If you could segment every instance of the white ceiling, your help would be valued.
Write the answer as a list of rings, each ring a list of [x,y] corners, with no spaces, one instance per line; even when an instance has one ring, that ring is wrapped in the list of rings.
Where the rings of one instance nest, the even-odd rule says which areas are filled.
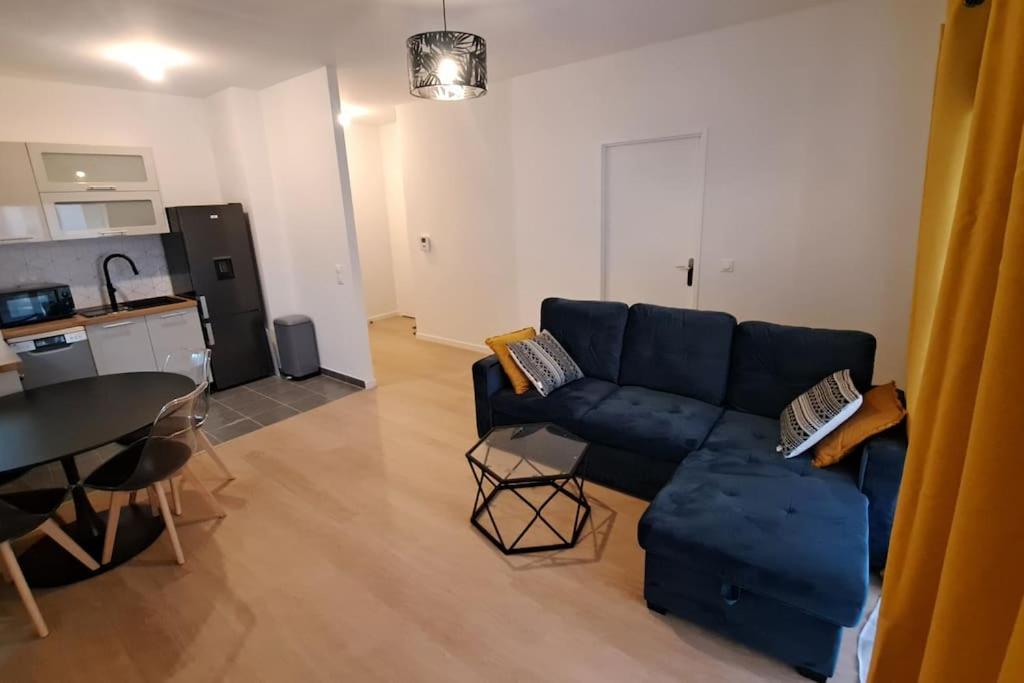
[[[379,116],[387,117],[392,105],[407,101],[404,42],[411,33],[441,28],[441,0],[1,0],[0,5],[0,74],[204,96],[229,86],[261,88],[329,62],[339,65],[344,100],[373,108]],[[481,34],[488,42],[490,81],[496,81],[537,70],[820,4],[829,0],[449,0],[448,9],[449,28]],[[191,55],[194,63],[170,72],[163,83],[147,83],[127,67],[105,60],[101,51],[114,42],[153,40]]]

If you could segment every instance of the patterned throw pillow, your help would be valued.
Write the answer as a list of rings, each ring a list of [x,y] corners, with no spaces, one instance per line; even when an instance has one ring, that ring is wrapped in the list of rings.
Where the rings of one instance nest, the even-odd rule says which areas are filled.
[[[582,371],[557,340],[547,331],[543,331],[533,339],[511,343],[507,347],[513,359],[541,395],[545,397],[558,388],[583,377]]]
[[[849,370],[843,370],[829,376],[801,395],[786,407],[780,417],[780,444],[776,450],[788,458],[795,457],[811,447],[826,436],[854,414],[862,404],[863,398],[852,381]]]

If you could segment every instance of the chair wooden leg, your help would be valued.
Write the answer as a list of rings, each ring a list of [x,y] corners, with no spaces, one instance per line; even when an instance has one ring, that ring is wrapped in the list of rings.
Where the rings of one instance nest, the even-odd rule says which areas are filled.
[[[108,564],[111,560],[121,509],[127,496],[124,492],[116,491],[112,493],[105,534],[102,554],[101,559],[101,564]]]
[[[136,504],[138,495],[138,491],[132,491],[129,495],[129,504],[132,505]]]
[[[181,478],[172,476],[169,480],[174,514],[177,516],[182,516],[181,493]]]
[[[44,638],[48,635],[49,631],[25,579],[9,542],[0,543],[0,555],[8,573],[16,587],[24,606],[30,617],[40,638]]]
[[[226,512],[214,496],[202,483],[187,464],[180,470],[184,478],[195,487],[197,491],[201,494],[219,518],[226,517]]]
[[[159,505],[175,555],[176,560],[179,565],[183,565],[185,561],[171,511],[163,487],[159,484],[154,487]]]
[[[205,451],[216,464],[223,472],[228,480],[234,480],[235,477],[217,453],[212,443],[202,429],[198,429],[196,432],[199,448]]]
[[[156,491],[160,486],[159,482],[158,484],[148,487],[147,494],[150,506],[151,514],[154,516],[160,515],[160,511]]]
[[[53,519],[49,519],[41,525],[40,530],[89,569],[95,571],[99,569],[98,563],[70,537],[65,533]]]

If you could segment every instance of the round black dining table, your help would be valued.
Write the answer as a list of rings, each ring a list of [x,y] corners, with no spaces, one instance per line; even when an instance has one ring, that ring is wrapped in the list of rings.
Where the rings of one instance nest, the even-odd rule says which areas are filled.
[[[60,463],[70,486],[76,519],[61,526],[88,553],[99,561],[102,551],[106,514],[95,511],[82,485],[75,456],[114,442],[152,424],[160,409],[168,402],[191,391],[196,385],[188,378],[178,374],[158,372],[139,372],[97,376],[50,385],[0,397],[0,475],[55,462]],[[98,575],[134,557],[154,542],[164,530],[163,520],[151,513],[149,506],[130,505],[122,509],[112,561],[95,572],[88,569],[47,537],[36,542],[18,557],[28,584],[38,587],[65,585]]]

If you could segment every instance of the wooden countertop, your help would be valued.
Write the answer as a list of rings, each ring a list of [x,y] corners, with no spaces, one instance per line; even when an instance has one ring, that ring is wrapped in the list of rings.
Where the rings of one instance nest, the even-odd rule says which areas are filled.
[[[135,310],[120,311],[96,317],[87,317],[79,314],[63,319],[5,329],[1,331],[3,339],[8,339],[39,334],[77,326],[88,326],[113,322],[119,320],[139,317],[195,307],[197,301],[179,297],[172,297],[178,299],[176,303]],[[0,361],[0,368],[2,368],[2,361]],[[17,361],[16,354],[13,360]]]
[[[21,369],[21,361],[15,352],[2,340],[0,340],[0,373]]]

